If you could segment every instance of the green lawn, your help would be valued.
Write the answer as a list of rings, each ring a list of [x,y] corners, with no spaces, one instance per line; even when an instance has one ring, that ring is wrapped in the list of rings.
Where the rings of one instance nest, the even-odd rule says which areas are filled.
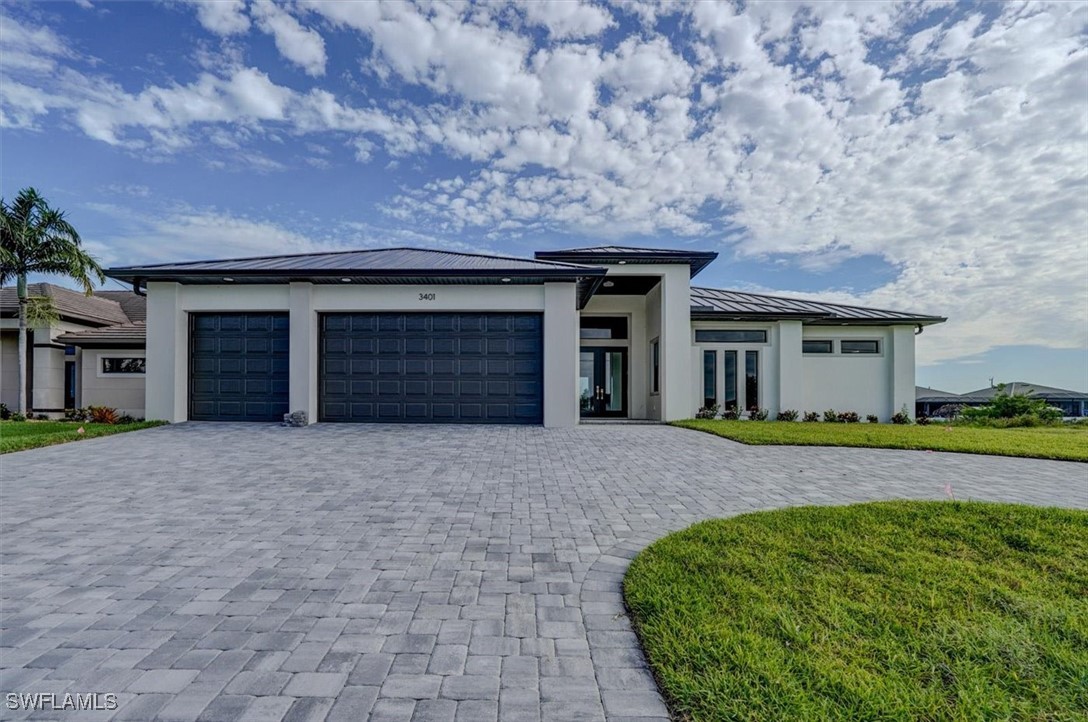
[[[952,501],[875,503],[843,507],[803,507],[704,522],[659,540],[635,558],[624,581],[625,600],[651,666],[676,718],[687,720],[928,720],[1013,720],[1058,722],[1088,719],[1088,512]]]
[[[5,421],[0,423],[0,454],[7,453],[84,439],[98,437],[157,426],[166,423],[161,421],[145,421],[126,424],[109,425],[103,424],[51,421],[31,421],[19,422]],[[82,435],[77,432],[81,427],[85,430]]]
[[[858,423],[848,424],[838,423],[772,422],[691,419],[673,422],[677,426],[706,432],[748,444],[842,446],[945,451],[1079,461],[1088,461],[1088,426],[1016,428],[989,428],[932,424],[926,426]]]

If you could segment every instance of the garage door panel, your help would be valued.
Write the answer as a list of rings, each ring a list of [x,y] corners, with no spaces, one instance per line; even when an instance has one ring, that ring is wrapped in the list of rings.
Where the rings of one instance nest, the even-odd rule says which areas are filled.
[[[542,330],[541,314],[489,313],[419,313],[322,314],[319,371],[320,418],[326,421],[541,423],[543,415]]]
[[[288,409],[289,341],[289,318],[285,313],[193,313],[190,320],[190,418],[197,420],[278,421]]]

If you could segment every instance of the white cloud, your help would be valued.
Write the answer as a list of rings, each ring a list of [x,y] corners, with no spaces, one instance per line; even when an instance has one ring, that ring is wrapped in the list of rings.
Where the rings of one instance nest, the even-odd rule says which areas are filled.
[[[188,0],[195,6],[198,19],[202,26],[209,31],[220,36],[228,36],[247,32],[250,28],[250,20],[245,11],[246,5],[245,0]]]
[[[320,34],[314,30],[301,25],[296,18],[279,6],[268,0],[257,0],[251,8],[259,29],[273,36],[277,49],[286,59],[299,66],[311,76],[320,76],[325,74],[326,57],[325,44]]]
[[[952,322],[926,331],[922,361],[963,356],[1003,344],[1088,346],[1088,114],[1083,84],[1088,61],[1082,5],[1058,3],[983,6],[977,11],[915,3],[728,3],[549,4],[346,2],[316,0],[299,5],[258,5],[249,9],[260,30],[273,34],[282,57],[320,79],[302,89],[275,82],[281,76],[240,56],[191,78],[127,89],[105,72],[78,70],[57,33],[25,23],[17,27],[18,65],[5,68],[0,100],[4,128],[40,127],[54,114],[95,139],[158,156],[205,147],[222,148],[221,164],[262,138],[304,136],[294,156],[319,169],[332,162],[310,142],[366,164],[383,154],[425,166],[428,154],[466,162],[470,169],[396,192],[382,209],[406,227],[503,239],[535,231],[617,239],[627,234],[678,236],[746,258],[787,257],[806,267],[827,267],[860,255],[880,257],[897,272],[894,280],[866,293],[829,292],[842,300],[946,314]],[[301,21],[359,40],[367,54],[356,61],[380,91],[363,107],[342,94],[320,36]],[[247,6],[240,2],[196,9],[204,26],[223,37],[248,30]],[[637,16],[639,25],[616,43],[607,31]]]
[[[579,0],[529,0],[522,5],[527,19],[531,23],[545,27],[553,38],[584,38],[598,35],[604,30],[616,24],[607,10],[599,6]]]

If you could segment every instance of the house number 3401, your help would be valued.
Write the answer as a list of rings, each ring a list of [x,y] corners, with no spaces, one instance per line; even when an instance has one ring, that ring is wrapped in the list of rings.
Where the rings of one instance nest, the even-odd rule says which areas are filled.
[[[436,293],[431,292],[429,293],[419,293],[418,295],[419,301],[436,301]]]

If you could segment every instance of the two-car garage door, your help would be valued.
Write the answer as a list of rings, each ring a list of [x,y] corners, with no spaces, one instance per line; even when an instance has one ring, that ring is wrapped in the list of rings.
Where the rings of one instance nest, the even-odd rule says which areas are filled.
[[[320,316],[318,387],[319,418],[324,421],[448,423],[541,423],[543,419],[543,356],[542,315],[530,313],[334,313]],[[288,410],[288,316],[281,313],[193,314],[191,325],[190,419],[276,421]]]
[[[321,316],[319,387],[320,419],[326,421],[449,423],[542,423],[543,415],[542,315],[529,313],[346,313]]]

